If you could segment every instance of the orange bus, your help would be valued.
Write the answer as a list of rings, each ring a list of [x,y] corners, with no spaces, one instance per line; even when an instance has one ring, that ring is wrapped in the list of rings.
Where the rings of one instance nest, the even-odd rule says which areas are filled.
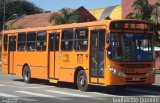
[[[144,21],[130,20],[103,20],[101,21],[90,22],[84,23],[77,23],[54,26],[30,28],[15,30],[4,31],[2,43],[3,43],[2,58],[2,72],[8,74],[13,74],[19,76],[23,76],[24,82],[29,83],[32,78],[46,79],[53,83],[63,82],[67,82],[76,83],[78,87],[81,91],[87,91],[90,85],[109,86],[117,86],[137,84],[145,84],[149,85],[153,84],[155,80],[155,76],[153,70],[152,71],[154,65],[153,58],[153,41],[154,29],[152,24]]]

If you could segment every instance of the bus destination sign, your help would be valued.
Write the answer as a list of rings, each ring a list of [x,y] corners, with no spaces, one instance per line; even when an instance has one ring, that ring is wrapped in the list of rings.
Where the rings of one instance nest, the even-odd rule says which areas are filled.
[[[153,31],[153,25],[149,23],[135,21],[133,22],[128,22],[130,21],[125,22],[121,21],[122,22],[111,22],[110,27],[111,30],[132,30],[147,31]]]
[[[125,23],[124,25],[124,29],[138,29],[147,30],[148,26],[147,24],[141,24],[143,23],[139,24],[135,24],[131,23],[133,24],[129,23]]]

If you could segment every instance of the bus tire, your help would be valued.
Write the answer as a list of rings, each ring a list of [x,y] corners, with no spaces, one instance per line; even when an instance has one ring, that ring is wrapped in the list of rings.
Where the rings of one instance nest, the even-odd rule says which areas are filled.
[[[31,81],[31,74],[30,69],[28,65],[27,64],[24,68],[23,73],[23,79],[25,83],[30,83]]]
[[[87,76],[85,70],[81,70],[78,72],[77,79],[77,86],[80,91],[84,91],[85,92],[89,90],[89,84],[88,86]]]

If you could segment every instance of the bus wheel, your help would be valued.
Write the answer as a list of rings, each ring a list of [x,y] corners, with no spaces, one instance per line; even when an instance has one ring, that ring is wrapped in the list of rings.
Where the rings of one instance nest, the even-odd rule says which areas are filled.
[[[23,72],[23,79],[25,83],[30,83],[31,79],[31,74],[29,66],[25,66]]]
[[[85,92],[86,91],[89,89],[89,86],[87,82],[87,76],[84,70],[80,70],[78,73],[77,78],[77,83],[78,89]]]

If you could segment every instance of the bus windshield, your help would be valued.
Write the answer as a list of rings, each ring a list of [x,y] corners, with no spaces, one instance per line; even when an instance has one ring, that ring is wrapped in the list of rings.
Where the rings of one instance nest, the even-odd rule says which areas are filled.
[[[143,62],[152,61],[153,59],[153,36],[150,34],[144,34],[128,33],[111,33],[110,38],[110,47],[109,45],[108,55],[111,60],[120,61],[139,61]]]

